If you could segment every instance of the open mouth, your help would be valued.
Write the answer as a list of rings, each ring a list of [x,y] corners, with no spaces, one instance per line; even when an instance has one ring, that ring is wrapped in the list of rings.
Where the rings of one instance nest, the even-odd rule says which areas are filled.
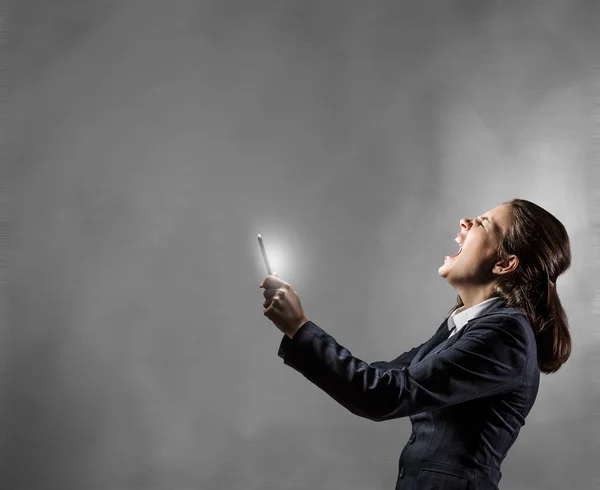
[[[451,260],[456,258],[461,253],[463,248],[462,245],[459,244],[460,246],[459,251],[454,255],[445,256],[445,260]],[[458,243],[458,239],[456,239],[454,240]]]
[[[458,256],[462,251],[462,247],[461,247],[458,252],[454,255],[449,256],[449,258],[454,258]]]

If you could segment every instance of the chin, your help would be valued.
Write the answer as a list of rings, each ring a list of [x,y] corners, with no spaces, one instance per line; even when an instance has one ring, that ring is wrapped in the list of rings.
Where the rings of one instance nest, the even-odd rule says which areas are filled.
[[[438,268],[438,273],[442,278],[447,279],[447,277],[449,273],[449,271],[445,264],[444,264]]]
[[[448,256],[451,257],[447,259],[445,258],[444,257],[444,261],[438,270],[438,274],[445,279],[448,280],[447,278],[451,269],[453,268],[458,261],[458,255],[454,255],[456,256]]]

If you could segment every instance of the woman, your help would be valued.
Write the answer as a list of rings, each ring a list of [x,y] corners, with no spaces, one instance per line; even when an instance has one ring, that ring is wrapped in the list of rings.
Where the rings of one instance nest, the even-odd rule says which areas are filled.
[[[279,351],[284,363],[297,370],[354,414],[376,421],[407,417],[411,420],[413,431],[400,456],[396,490],[497,489],[501,476],[500,466],[532,407],[539,388],[540,372],[555,373],[570,355],[571,343],[566,316],[555,289],[555,279],[569,268],[571,259],[569,237],[563,225],[552,215],[532,202],[516,198],[475,218],[461,219],[457,240],[461,246],[458,254],[446,257],[438,273],[458,291],[458,302],[430,340],[390,361],[367,363],[355,357],[322,329],[306,318],[298,297],[289,284],[270,274],[260,285],[264,290],[264,313],[284,334]]]

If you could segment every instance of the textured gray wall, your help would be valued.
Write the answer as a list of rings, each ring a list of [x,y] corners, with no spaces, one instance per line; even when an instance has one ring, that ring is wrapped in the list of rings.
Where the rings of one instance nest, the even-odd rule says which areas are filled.
[[[307,315],[365,361],[388,360],[429,338],[454,303],[456,292],[436,273],[445,255],[454,252],[460,217],[476,215],[514,197],[530,198],[563,220],[572,238],[573,266],[557,283],[570,320],[574,345],[572,358],[556,375],[544,376],[537,402],[503,467],[502,489],[590,490],[598,471],[594,352],[596,340],[591,307],[591,117],[596,1],[406,1],[202,0],[15,0],[9,5],[10,131],[5,141],[9,164],[10,330],[5,337],[8,465],[11,490],[392,489],[396,477],[397,459],[411,429],[407,419],[376,423],[355,417],[281,362],[276,353],[282,335],[262,314],[262,290],[257,286],[265,274],[255,237],[262,232],[276,270],[299,291]]]

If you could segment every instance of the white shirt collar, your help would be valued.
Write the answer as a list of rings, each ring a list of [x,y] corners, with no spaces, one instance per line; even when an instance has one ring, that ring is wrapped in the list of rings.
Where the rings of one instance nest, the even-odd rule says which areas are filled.
[[[490,308],[498,302],[503,300],[499,297],[494,297],[466,309],[465,310],[464,306],[454,311],[447,320],[448,328],[451,332],[456,325],[456,333],[469,321],[482,315]]]

